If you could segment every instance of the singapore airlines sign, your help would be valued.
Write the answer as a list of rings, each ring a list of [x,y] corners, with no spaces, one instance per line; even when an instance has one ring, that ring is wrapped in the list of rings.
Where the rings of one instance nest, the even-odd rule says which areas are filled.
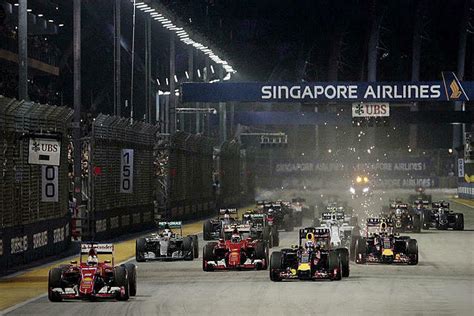
[[[349,100],[347,101],[358,100],[372,101],[375,100],[389,100],[391,101],[413,99],[434,100],[440,99],[442,88],[441,84],[346,84],[317,84],[313,85],[295,85],[291,86],[285,85],[266,85],[261,87],[261,100]]]
[[[468,101],[474,98],[474,82],[460,82],[454,73],[443,73],[443,80],[431,82],[351,82],[277,83],[235,82],[211,83],[182,83],[180,95],[182,102],[295,102],[301,103],[310,102],[399,102],[397,103],[424,101]]]

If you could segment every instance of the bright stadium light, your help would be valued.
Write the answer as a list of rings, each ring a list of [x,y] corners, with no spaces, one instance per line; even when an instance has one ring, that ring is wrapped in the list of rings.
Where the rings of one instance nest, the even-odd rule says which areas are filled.
[[[138,2],[135,0],[131,0],[134,6],[144,12],[149,14],[153,19],[160,22],[162,26],[171,31],[176,31],[176,33],[179,38],[179,40],[187,45],[191,45],[197,49],[201,50],[205,54],[209,56],[209,57],[214,63],[222,65],[223,68],[228,74],[237,72],[228,64],[228,62],[219,57],[213,50],[196,41],[192,39],[190,34],[182,27],[177,26],[168,19],[165,16],[150,5],[142,1]],[[214,73],[212,66],[211,65],[211,70]],[[198,71],[198,76],[200,77],[199,69]]]

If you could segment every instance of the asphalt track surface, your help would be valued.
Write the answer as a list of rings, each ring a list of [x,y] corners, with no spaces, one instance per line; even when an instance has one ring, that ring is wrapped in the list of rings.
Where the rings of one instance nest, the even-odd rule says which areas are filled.
[[[44,297],[35,300],[9,313],[8,315],[176,315],[307,315],[313,314],[334,315],[473,315],[474,305],[474,209],[458,204],[451,207],[464,213],[466,230],[461,232],[432,230],[410,235],[418,240],[420,259],[418,266],[394,265],[361,265],[351,264],[351,276],[340,281],[308,281],[270,282],[268,271],[239,271],[203,272],[201,257],[191,262],[150,262],[138,264],[138,295],[127,302],[109,301],[94,302],[72,301],[53,304]],[[280,232],[281,246],[287,246],[297,243],[297,230],[293,232]],[[201,238],[200,247],[205,245]]]

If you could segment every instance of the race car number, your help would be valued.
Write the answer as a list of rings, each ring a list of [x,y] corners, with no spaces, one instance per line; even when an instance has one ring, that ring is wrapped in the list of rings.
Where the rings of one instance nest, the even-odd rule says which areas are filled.
[[[122,149],[121,159],[120,180],[120,193],[133,193],[133,175],[134,149]]]

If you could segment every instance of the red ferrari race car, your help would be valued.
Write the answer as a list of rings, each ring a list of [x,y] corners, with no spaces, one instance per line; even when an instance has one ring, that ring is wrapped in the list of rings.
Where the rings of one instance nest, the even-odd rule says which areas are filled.
[[[268,265],[268,246],[261,240],[256,240],[250,237],[250,225],[244,224],[236,225],[224,225],[223,229],[224,237],[217,242],[211,242],[204,246],[203,251],[203,271],[239,269],[249,269],[266,270]]]
[[[124,301],[128,300],[130,296],[135,296],[137,291],[136,280],[136,267],[132,264],[127,264],[116,266],[114,264],[114,248],[113,244],[85,243],[81,244],[80,262],[73,261],[69,264],[60,266],[49,271],[48,284],[48,297],[50,301],[57,302],[67,299],[85,299],[110,298]],[[105,260],[99,263],[98,254],[111,255],[111,260]],[[83,261],[84,256],[87,255],[87,261]]]

